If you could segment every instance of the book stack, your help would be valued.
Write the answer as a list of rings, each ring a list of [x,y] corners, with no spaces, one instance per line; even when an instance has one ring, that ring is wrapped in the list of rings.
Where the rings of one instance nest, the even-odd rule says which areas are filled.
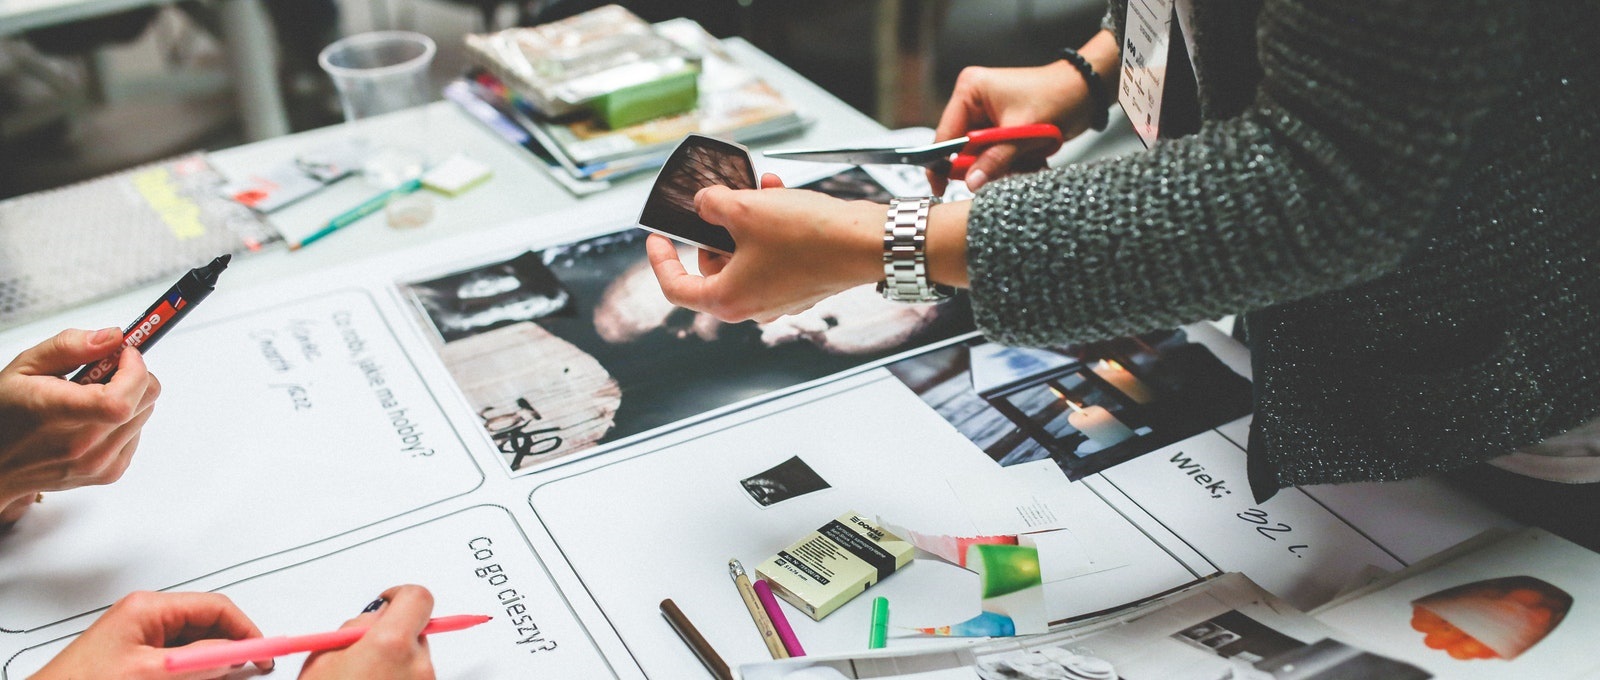
[[[468,47],[476,67],[445,88],[445,95],[509,142],[527,150],[559,183],[578,195],[605,188],[611,180],[658,168],[685,135],[695,133],[742,142],[778,136],[798,131],[804,123],[796,109],[772,86],[733,59],[715,38],[692,20],[676,19],[652,25],[654,34],[670,42],[700,64],[695,84],[698,94],[692,109],[635,122],[619,125],[617,117],[599,109],[559,107],[565,113],[551,114],[548,92],[542,99],[504,64],[503,50],[489,50],[481,36],[469,36]],[[618,84],[637,90],[639,83],[624,84],[619,78]],[[595,89],[591,75],[587,88]]]

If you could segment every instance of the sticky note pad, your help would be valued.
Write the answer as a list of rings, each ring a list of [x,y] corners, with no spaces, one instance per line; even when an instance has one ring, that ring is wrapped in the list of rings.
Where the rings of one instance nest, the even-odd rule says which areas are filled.
[[[843,515],[813,532],[758,566],[756,575],[768,581],[774,592],[816,620],[820,620],[871,586],[911,562],[915,549],[912,544],[880,528],[858,513],[851,512]]]
[[[488,165],[471,159],[458,153],[425,173],[421,179],[423,186],[449,196],[455,196],[483,182],[491,176],[492,170]]]

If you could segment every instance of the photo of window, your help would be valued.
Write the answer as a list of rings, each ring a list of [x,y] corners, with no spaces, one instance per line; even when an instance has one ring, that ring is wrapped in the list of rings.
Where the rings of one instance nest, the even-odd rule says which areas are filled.
[[[944,348],[893,364],[888,369],[998,464],[1006,466],[1046,459],[1053,460],[1073,480],[1250,414],[1252,392],[1249,382],[1225,366],[1203,346],[1189,342],[1183,330],[1172,330],[1081,346],[1041,349],[1008,347],[979,340]]]

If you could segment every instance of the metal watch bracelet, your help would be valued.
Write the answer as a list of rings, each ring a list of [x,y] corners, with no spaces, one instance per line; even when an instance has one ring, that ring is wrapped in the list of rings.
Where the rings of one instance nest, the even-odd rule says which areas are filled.
[[[886,299],[899,302],[916,303],[934,302],[950,297],[954,291],[948,287],[929,282],[925,248],[928,216],[935,199],[931,197],[896,198],[890,200],[884,230],[883,252],[884,280],[878,287]]]

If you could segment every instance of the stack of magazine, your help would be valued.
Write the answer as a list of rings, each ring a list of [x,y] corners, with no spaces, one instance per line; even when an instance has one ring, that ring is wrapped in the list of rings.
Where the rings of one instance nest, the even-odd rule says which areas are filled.
[[[606,128],[595,116],[581,114],[547,118],[526,96],[497,76],[493,52],[468,50],[479,66],[445,88],[445,95],[506,140],[529,151],[564,186],[578,195],[605,188],[610,180],[659,167],[685,134],[695,133],[742,142],[797,132],[805,123],[792,104],[754,72],[736,62],[720,43],[694,21],[678,18],[653,25],[656,32],[702,58],[696,109],[615,129]]]

